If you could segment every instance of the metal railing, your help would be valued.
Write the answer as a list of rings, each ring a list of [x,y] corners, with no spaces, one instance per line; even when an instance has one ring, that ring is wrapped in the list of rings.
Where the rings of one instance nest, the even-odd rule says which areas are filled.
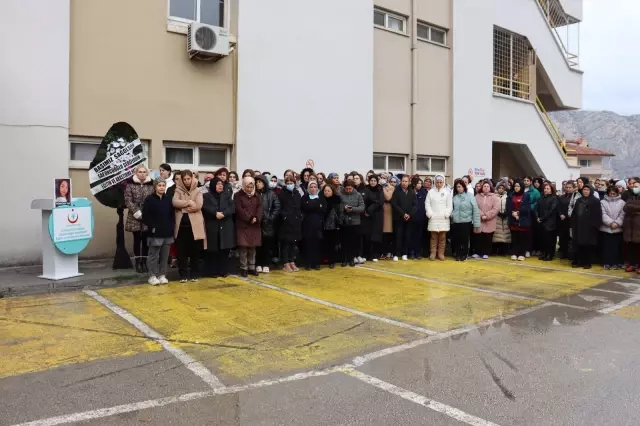
[[[534,63],[533,60],[534,52],[526,38],[522,36],[503,29],[498,27],[494,27],[493,52],[493,93],[523,99],[530,100],[531,86],[530,66]]]
[[[574,20],[566,14],[559,0],[535,0],[553,32],[556,40],[564,54],[570,67],[579,67],[579,22]]]
[[[566,160],[568,152],[565,139],[563,138],[555,124],[541,102],[540,98],[536,97],[536,106],[549,132],[556,142],[560,148]]]

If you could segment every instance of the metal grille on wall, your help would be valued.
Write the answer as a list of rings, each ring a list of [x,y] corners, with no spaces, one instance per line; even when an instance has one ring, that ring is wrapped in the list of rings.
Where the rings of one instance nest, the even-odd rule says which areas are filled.
[[[554,33],[556,39],[566,57],[568,64],[572,67],[579,67],[579,61],[580,23],[576,20],[566,14],[559,0],[537,0],[542,12]]]
[[[493,88],[494,93],[530,100],[530,65],[533,64],[534,52],[530,46],[528,40],[524,37],[496,27],[494,27],[494,77]]]

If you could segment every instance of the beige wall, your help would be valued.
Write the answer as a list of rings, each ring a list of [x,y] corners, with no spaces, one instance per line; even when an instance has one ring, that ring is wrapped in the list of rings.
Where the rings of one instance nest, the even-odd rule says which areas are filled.
[[[188,59],[186,35],[167,31],[167,0],[71,0],[70,102],[69,135],[103,137],[113,122],[126,121],[135,128],[141,139],[149,140],[149,166],[155,168],[164,161],[163,141],[224,144],[231,146],[234,141],[234,101],[235,59],[233,54],[216,62],[193,60]],[[75,196],[85,196],[94,201],[96,226],[94,239],[83,255],[89,257],[112,255],[115,245],[115,227],[117,216],[115,210],[100,206],[91,195],[89,189],[87,170],[70,170]],[[237,21],[232,15],[232,29]]]
[[[408,156],[411,152],[411,37],[376,28],[374,35],[375,54],[374,75],[374,152],[406,154]],[[452,72],[451,49],[418,40],[418,93],[416,133],[416,155],[451,156],[452,92]],[[418,20],[449,29],[448,42],[450,44],[452,18],[449,0],[417,0]],[[411,12],[411,0],[376,0],[375,6],[410,18]],[[447,166],[448,172],[453,168],[449,157]],[[413,30],[408,19],[408,35]]]

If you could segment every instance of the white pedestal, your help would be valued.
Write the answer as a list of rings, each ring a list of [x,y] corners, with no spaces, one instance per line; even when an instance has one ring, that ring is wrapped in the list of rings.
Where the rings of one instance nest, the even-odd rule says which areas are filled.
[[[43,273],[38,278],[53,280],[61,280],[80,276],[84,274],[78,272],[78,255],[68,255],[61,252],[56,248],[49,234],[49,219],[52,213],[54,203],[52,199],[38,199],[32,201],[31,209],[41,210],[42,214],[41,220]]]

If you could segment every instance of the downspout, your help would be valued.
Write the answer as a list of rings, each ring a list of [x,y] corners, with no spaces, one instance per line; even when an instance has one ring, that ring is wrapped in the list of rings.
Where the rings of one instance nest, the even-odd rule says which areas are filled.
[[[418,0],[411,0],[411,29],[410,33],[411,51],[411,64],[412,68],[411,83],[411,151],[410,155],[411,165],[411,173],[417,173],[417,150],[416,146],[417,142],[417,114],[418,92],[418,57],[417,34],[417,26]]]

